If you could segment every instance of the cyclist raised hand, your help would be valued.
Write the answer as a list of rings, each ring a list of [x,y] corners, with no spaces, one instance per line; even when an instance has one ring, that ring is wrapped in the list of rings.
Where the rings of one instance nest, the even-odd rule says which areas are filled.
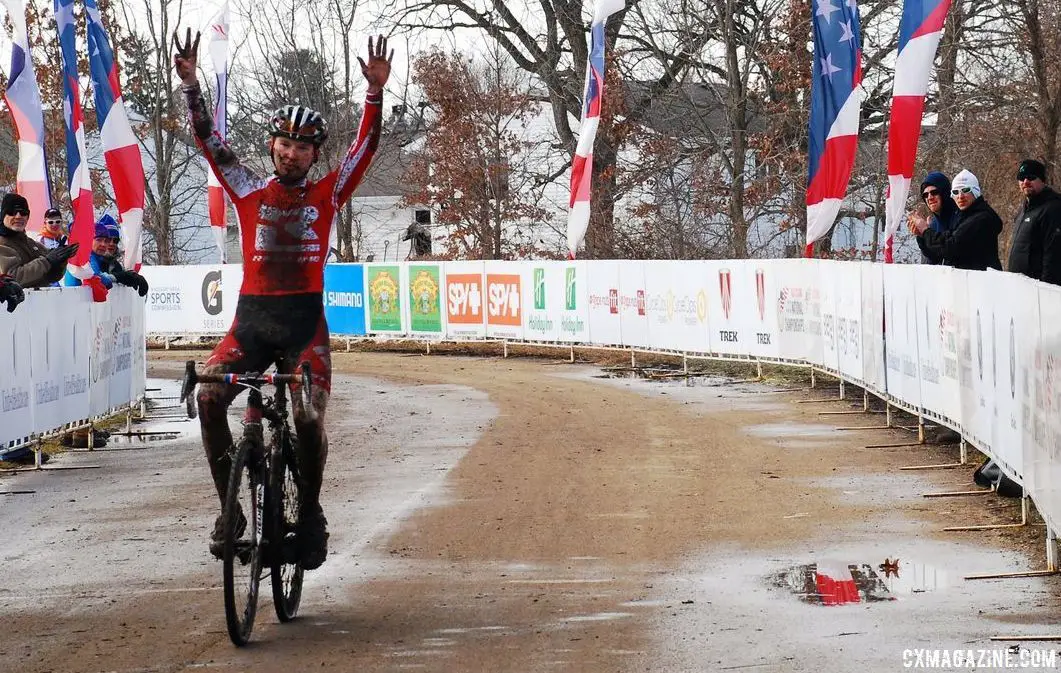
[[[311,363],[315,419],[305,412],[298,394],[291,396],[303,484],[298,533],[301,562],[305,569],[317,569],[327,556],[327,524],[319,499],[327,452],[327,439],[323,424],[330,388],[331,369],[329,335],[323,312],[323,272],[333,220],[362,179],[377,149],[381,130],[382,91],[389,78],[393,52],[387,53],[387,38],[368,39],[368,61],[358,59],[369,88],[357,136],[338,166],[317,182],[306,179],[310,169],[320,158],[320,148],[328,136],[327,123],[318,112],[293,102],[275,111],[268,124],[274,175],[261,177],[242,164],[216,130],[196,76],[199,34],[193,38],[189,28],[183,41],[175,34],[174,69],[181,80],[196,141],[235,205],[242,226],[243,278],[235,318],[229,332],[211,354],[204,371],[211,373],[261,372],[274,362],[281,371],[292,372],[302,360]],[[197,399],[205,449],[218,496],[224,501],[230,465],[228,451],[233,441],[225,413],[237,392],[231,385],[201,385]],[[216,557],[221,553],[222,525],[218,516],[210,547]]]

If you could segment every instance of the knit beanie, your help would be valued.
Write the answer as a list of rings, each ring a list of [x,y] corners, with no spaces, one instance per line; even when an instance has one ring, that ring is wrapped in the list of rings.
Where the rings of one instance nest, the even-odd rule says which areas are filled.
[[[979,182],[976,176],[966,169],[964,169],[953,178],[952,185],[952,189],[960,189],[966,187],[970,188],[973,195],[977,198],[981,198],[981,190]]]
[[[20,208],[29,211],[29,204],[25,197],[13,192],[10,192],[5,194],[0,202],[0,217],[10,215],[16,209]]]

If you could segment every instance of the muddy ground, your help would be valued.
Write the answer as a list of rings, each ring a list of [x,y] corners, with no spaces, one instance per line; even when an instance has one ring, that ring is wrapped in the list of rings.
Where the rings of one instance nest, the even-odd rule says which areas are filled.
[[[335,354],[336,375],[328,423],[331,451],[323,498],[332,534],[330,560],[308,576],[300,619],[280,627],[264,588],[253,644],[238,650],[227,641],[221,600],[220,567],[206,552],[206,537],[216,510],[194,423],[181,419],[171,400],[158,399],[147,427],[179,434],[143,444],[112,442],[105,451],[64,453],[47,466],[81,468],[0,476],[0,516],[0,621],[0,672],[251,671],[631,671],[887,671],[903,669],[905,651],[919,648],[1006,649],[991,636],[1060,633],[1058,578],[964,581],[967,574],[1038,569],[1044,566],[1042,526],[967,533],[942,532],[944,526],[1020,521],[1019,503],[994,496],[926,500],[924,492],[972,489],[972,467],[912,472],[899,467],[955,462],[959,450],[950,445],[866,449],[868,445],[910,442],[912,435],[900,430],[837,431],[838,426],[878,426],[880,415],[819,415],[856,409],[828,383],[811,392],[794,383],[738,383],[720,376],[648,381],[588,364],[548,360],[371,352]],[[859,603],[828,607],[804,590],[808,563],[819,569],[855,567],[867,581]],[[206,354],[154,351],[149,371],[156,399],[169,396],[182,359]],[[898,578],[878,566],[898,557]],[[1021,646],[1043,652],[1051,643],[1037,642]]]

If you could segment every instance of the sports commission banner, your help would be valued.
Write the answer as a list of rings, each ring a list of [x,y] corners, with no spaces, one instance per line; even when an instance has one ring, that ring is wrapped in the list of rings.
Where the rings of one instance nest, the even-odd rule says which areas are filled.
[[[242,265],[147,266],[141,267],[141,272],[148,281],[150,288],[147,298],[145,321],[149,334],[223,334],[227,332],[235,316],[235,309],[242,280]]]

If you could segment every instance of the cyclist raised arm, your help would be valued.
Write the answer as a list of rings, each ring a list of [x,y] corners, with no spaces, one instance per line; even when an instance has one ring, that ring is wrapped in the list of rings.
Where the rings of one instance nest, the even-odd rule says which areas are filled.
[[[331,229],[340,206],[350,197],[367,170],[377,148],[382,124],[382,91],[389,78],[392,53],[388,54],[386,38],[369,39],[368,61],[359,59],[368,89],[358,134],[338,167],[316,183],[307,177],[328,135],[327,124],[319,113],[294,102],[273,112],[268,128],[274,174],[264,179],[243,165],[216,131],[196,77],[199,35],[188,30],[183,41],[174,33],[176,74],[180,77],[195,138],[232,200],[242,224],[243,280],[233,325],[206,362],[207,373],[261,372],[274,362],[281,371],[292,371],[302,360],[311,363],[315,418],[306,412],[297,393],[292,399],[300,469],[303,479],[298,536],[303,568],[314,569],[324,561],[327,551],[326,521],[319,500],[328,441],[322,424],[330,390],[331,364],[328,332],[323,309],[323,272]],[[229,449],[233,443],[225,412],[238,391],[224,384],[200,385],[198,402],[204,445],[219,498],[224,501],[230,464]],[[210,550],[220,556],[221,520],[218,516]]]

